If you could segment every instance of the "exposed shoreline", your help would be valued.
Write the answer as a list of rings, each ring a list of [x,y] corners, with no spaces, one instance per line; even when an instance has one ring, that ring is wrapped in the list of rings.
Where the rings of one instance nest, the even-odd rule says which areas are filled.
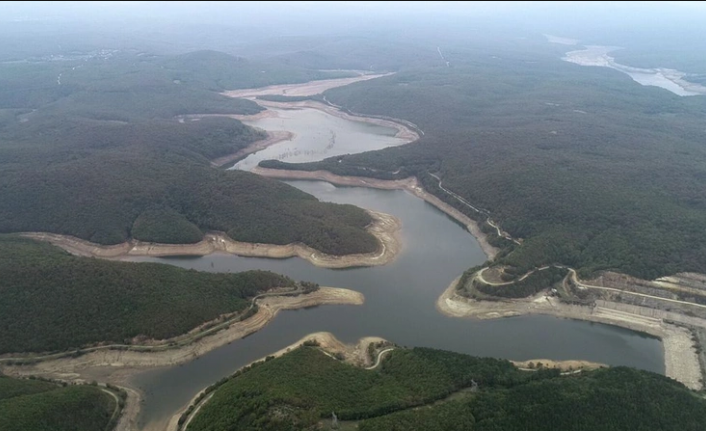
[[[17,375],[62,375],[67,379],[104,381],[125,387],[129,394],[124,414],[115,430],[135,430],[142,395],[129,385],[130,377],[148,367],[168,366],[187,362],[217,348],[262,329],[282,310],[329,304],[363,304],[363,294],[345,289],[322,288],[317,292],[297,297],[270,297],[261,299],[258,312],[252,317],[229,328],[179,349],[152,353],[124,351],[107,351],[94,352],[75,358],[64,358],[22,367],[4,367]],[[399,237],[400,222],[392,216],[381,213],[372,213],[388,220],[377,220],[370,229],[382,245],[382,253],[365,255],[328,256],[300,244],[275,245],[239,243],[222,234],[207,234],[204,240],[196,244],[172,245],[133,242],[107,247],[66,236],[31,232],[24,235],[57,245],[74,254],[120,260],[128,256],[207,255],[213,253],[229,253],[244,256],[283,258],[298,256],[317,266],[332,268],[383,265],[392,261],[401,248]],[[660,323],[653,327],[651,320],[631,322],[630,318],[607,308],[592,319],[579,312],[558,310],[548,305],[544,307],[525,302],[503,308],[479,310],[469,301],[455,294],[456,279],[438,299],[437,306],[440,312],[451,317],[492,318],[535,313],[605,323],[651,334],[662,339],[668,376],[693,382],[693,369],[680,367],[694,349],[686,329]],[[433,205],[466,227],[477,240],[491,261],[499,251],[487,242],[487,235],[480,230],[476,222],[423,189],[414,177],[395,181],[358,177],[338,176],[325,171],[281,171],[256,167],[252,172],[273,178],[325,181],[336,185],[405,190]],[[269,87],[264,89],[238,90],[224,93],[231,97],[253,97],[266,94],[279,94],[290,96],[317,94],[323,90],[385,75],[365,75],[365,76]],[[419,138],[417,133],[400,123],[388,120],[351,115],[325,104],[313,101],[281,103],[257,100],[262,106],[317,109],[344,119],[393,127],[398,130],[398,137],[412,141]],[[290,138],[292,132],[268,132],[268,137],[232,154],[213,160],[212,165],[221,166]],[[314,333],[273,354],[278,356],[313,336],[330,349],[341,349],[342,344],[329,333]],[[161,430],[169,423],[167,430],[174,430],[184,407],[173,416],[150,426],[146,430]],[[251,116],[234,116],[244,120],[271,115],[265,111]],[[145,360],[148,355],[156,357],[154,362]],[[372,231],[379,221],[379,233]],[[145,356],[143,361],[131,354]],[[283,133],[278,141],[273,136]]]
[[[256,99],[256,103],[266,108],[283,109],[312,109],[320,111],[335,117],[350,121],[367,123],[397,129],[395,137],[410,143],[419,139],[419,134],[414,130],[402,122],[389,119],[379,118],[361,115],[350,114],[341,110],[334,106],[313,100],[309,100],[297,102],[276,102]],[[242,121],[254,120],[273,115],[271,114],[264,114],[267,110],[260,113],[249,116],[238,116],[237,118]]]
[[[701,370],[691,331],[683,327],[665,323],[663,319],[668,318],[678,321],[701,320],[695,325],[706,327],[706,320],[686,316],[680,319],[676,313],[664,312],[651,308],[601,301],[600,306],[593,308],[562,304],[555,300],[535,297],[534,300],[495,301],[473,301],[455,294],[455,287],[459,279],[457,278],[438,299],[437,308],[441,313],[451,317],[490,319],[531,314],[544,314],[558,317],[602,323],[622,327],[659,338],[662,342],[665,358],[665,375],[683,383],[688,387],[697,390],[703,387]],[[406,190],[430,203],[467,227],[477,240],[491,261],[499,251],[487,242],[487,235],[479,230],[478,223],[424,190],[414,176],[401,180],[382,180],[371,178],[352,176],[339,176],[327,171],[301,171],[272,169],[256,167],[254,173],[273,178],[296,180],[314,180],[325,181],[336,185]]]
[[[351,84],[356,82],[368,80],[390,75],[392,73],[374,74],[364,74],[360,73],[359,76],[310,81],[305,83],[273,85],[265,87],[250,89],[243,89],[226,91],[220,94],[230,97],[239,98],[252,98],[264,95],[301,96],[310,96],[322,93],[326,90]]]
[[[248,155],[265,149],[270,146],[286,140],[292,140],[295,136],[292,132],[286,131],[268,131],[266,139],[259,140],[254,142],[248,146],[234,153],[217,158],[211,161],[211,165],[215,167],[221,167],[232,162],[234,162]]]
[[[224,345],[260,330],[272,320],[280,310],[295,309],[331,304],[361,305],[365,300],[361,293],[345,289],[323,287],[313,293],[296,296],[267,297],[258,301],[258,312],[246,320],[234,323],[224,329],[181,347],[155,351],[97,349],[76,357],[66,356],[44,360],[31,365],[11,365],[0,363],[0,369],[9,376],[24,377],[38,375],[73,382],[100,381],[126,389],[128,396],[122,415],[115,429],[119,431],[136,430],[143,394],[130,383],[133,376],[149,368],[179,365],[197,358]],[[130,256],[179,256],[188,255],[201,256],[213,253],[227,253],[249,256],[276,258],[299,256],[317,266],[332,268],[381,265],[391,262],[402,248],[399,236],[400,221],[391,215],[369,211],[374,221],[366,228],[381,244],[381,250],[375,253],[340,256],[329,256],[301,244],[275,245],[236,242],[221,233],[207,233],[201,242],[194,244],[157,244],[133,241],[113,246],[103,246],[70,236],[38,232],[19,233],[27,237],[52,243],[75,255],[120,260]],[[257,94],[282,94],[296,86],[301,87],[288,95],[318,94],[327,89],[386,75],[362,75],[358,77],[313,82],[301,84],[268,87],[269,93],[256,89]],[[325,111],[329,114],[355,121],[371,123],[396,128],[398,137],[411,141],[418,139],[418,134],[403,124],[388,120],[346,114],[333,107],[316,102],[315,106],[299,106]],[[212,160],[212,166],[221,166],[294,136],[290,131],[268,132],[268,138],[253,143],[238,152]],[[331,336],[318,341],[333,346],[339,342]],[[167,423],[161,421],[148,429],[162,429]],[[271,115],[273,111],[266,110],[252,117]],[[231,92],[230,97],[244,97]],[[239,118],[244,116],[218,115]]]
[[[286,170],[263,168],[259,166],[250,171],[266,177],[287,180],[305,180],[324,181],[335,185],[361,187],[389,190],[405,190],[429,203],[466,227],[471,234],[476,238],[481,248],[490,261],[494,259],[499,250],[488,243],[487,235],[480,230],[477,222],[425,190],[420,186],[415,176],[400,180],[385,180],[354,176],[340,176],[327,171],[308,171]]]
[[[525,371],[534,371],[539,368],[552,369],[559,369],[564,374],[570,374],[584,370],[591,370],[607,366],[604,364],[582,360],[553,360],[540,358],[538,359],[532,359],[524,361],[510,361],[519,369]]]
[[[592,66],[607,67],[624,73],[628,75],[634,80],[642,85],[650,85],[664,88],[680,96],[685,96],[706,95],[706,87],[700,84],[691,82],[685,79],[689,74],[673,69],[660,67],[656,68],[643,68],[630,66],[618,63],[610,53],[623,48],[612,46],[588,45],[583,48],[585,49],[571,51],[566,53],[562,60],[582,66]],[[647,84],[635,78],[634,74],[641,74],[658,76],[670,82],[680,88],[681,92],[676,92],[672,89],[652,83]]]
[[[91,352],[75,358],[66,357],[44,361],[28,366],[0,365],[0,369],[7,375],[18,377],[37,375],[72,382],[88,382],[96,380],[113,384],[127,389],[128,397],[124,411],[116,428],[119,431],[136,429],[142,394],[129,384],[132,376],[147,368],[178,365],[194,359],[222,346],[251,334],[263,328],[282,310],[299,309],[313,306],[335,304],[360,305],[364,304],[364,296],[359,292],[347,289],[326,287],[321,287],[318,291],[293,297],[287,296],[274,296],[266,297],[258,301],[258,312],[250,318],[233,324],[228,328],[183,347],[155,352],[147,352],[111,350],[100,350]]]
[[[457,277],[448,287],[437,300],[437,311],[450,317],[480,319],[494,319],[506,317],[536,314],[542,314],[565,318],[609,324],[648,334],[662,340],[665,360],[665,374],[695,390],[702,389],[702,374],[691,333],[687,328],[667,323],[663,320],[676,314],[650,308],[599,300],[594,307],[564,304],[554,298],[546,297],[542,294],[524,300],[490,301],[479,301],[466,298],[456,293],[456,287],[461,277]]]
[[[393,261],[401,249],[399,233],[401,222],[393,215],[368,210],[374,221],[365,229],[381,243],[380,250],[375,252],[337,256],[325,254],[303,244],[298,243],[283,245],[238,242],[222,233],[207,233],[203,240],[194,244],[161,244],[144,242],[135,240],[112,246],[104,246],[70,236],[50,233],[32,232],[24,233],[20,235],[36,240],[48,242],[78,256],[95,257],[106,259],[119,260],[134,256],[152,256],[156,257],[175,256],[203,256],[215,253],[224,253],[252,257],[280,258],[299,257],[319,267],[330,268],[343,268],[384,265]]]

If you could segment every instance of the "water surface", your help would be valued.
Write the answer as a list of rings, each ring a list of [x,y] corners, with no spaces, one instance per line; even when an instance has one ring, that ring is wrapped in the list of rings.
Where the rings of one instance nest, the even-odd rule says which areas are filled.
[[[608,53],[622,48],[607,46],[587,46],[585,49],[568,52],[563,60],[573,63],[585,66],[595,66],[612,68],[628,75],[635,81],[644,86],[654,86],[662,88],[680,96],[687,96],[702,95],[706,94],[706,87],[697,84],[691,83],[685,80],[686,74],[677,70],[664,68],[649,69],[639,68],[623,65],[616,62]]]
[[[250,362],[285,347],[311,332],[329,331],[344,342],[354,342],[362,336],[377,335],[406,346],[428,346],[481,356],[489,356],[520,360],[539,358],[557,359],[582,359],[616,365],[626,365],[664,373],[663,352],[659,340],[614,326],[543,316],[529,316],[482,321],[446,317],[435,309],[436,300],[454,278],[467,268],[482,263],[486,258],[474,238],[462,227],[436,208],[406,192],[347,187],[341,188],[322,182],[289,182],[324,201],[353,204],[396,215],[402,222],[403,250],[395,261],[386,266],[340,270],[318,268],[299,258],[281,260],[232,256],[219,254],[193,258],[134,258],[135,261],[163,262],[204,271],[235,272],[253,269],[267,269],[301,280],[310,280],[324,285],[350,288],[364,293],[367,302],[362,306],[326,306],[283,312],[263,330],[180,366],[150,370],[135,376],[134,383],[146,394],[141,419],[142,424],[170,416],[200,390]]]
[[[235,169],[250,170],[263,160],[274,159],[291,163],[317,161],[329,157],[375,150],[404,144],[408,141],[395,137],[397,129],[368,123],[343,119],[315,109],[268,109],[277,115],[256,120],[243,120],[244,124],[270,131],[285,130],[295,133],[293,139],[281,142],[246,157],[235,165]]]

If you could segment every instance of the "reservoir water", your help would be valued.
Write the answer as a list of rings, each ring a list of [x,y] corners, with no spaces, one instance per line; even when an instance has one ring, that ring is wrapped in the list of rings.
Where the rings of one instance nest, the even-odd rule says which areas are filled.
[[[315,109],[269,109],[275,116],[252,120],[242,120],[245,124],[270,131],[277,130],[286,130],[295,134],[291,140],[284,141],[248,156],[236,164],[234,168],[242,170],[252,170],[261,160],[275,159],[291,163],[315,161],[334,156],[377,150],[392,146],[402,145],[408,141],[395,137],[396,129],[363,122],[353,121],[337,117]]]
[[[606,67],[614,69],[629,75],[636,82],[645,86],[654,86],[663,88],[679,96],[683,96],[706,95],[706,87],[698,84],[691,83],[685,80],[686,74],[676,70],[663,68],[651,69],[639,68],[623,65],[618,63],[608,53],[621,48],[606,46],[587,46],[582,50],[578,50],[567,52],[563,60],[584,66],[591,66]]]
[[[401,219],[403,248],[396,260],[385,266],[339,270],[318,268],[299,258],[277,260],[217,254],[193,258],[131,258],[135,261],[153,261],[206,271],[235,272],[253,269],[266,269],[300,280],[310,280],[326,286],[346,287],[365,294],[365,304],[361,306],[324,306],[280,313],[265,329],[179,366],[153,369],[135,375],[131,381],[144,395],[140,419],[141,427],[165,420],[186,404],[197,392],[249,363],[284,347],[313,332],[329,331],[344,342],[354,342],[362,336],[380,336],[404,346],[426,346],[477,355],[522,360],[538,358],[558,359],[582,359],[614,365],[626,365],[662,373],[664,369],[663,351],[659,340],[617,327],[545,316],[529,316],[483,321],[445,317],[435,309],[436,300],[451,282],[467,268],[485,262],[485,255],[468,231],[436,208],[407,192],[336,186],[322,182],[295,181],[289,183],[325,201],[351,204],[392,214]],[[300,128],[284,124],[282,118],[272,118],[273,123],[252,124],[262,128],[292,130],[301,139],[295,143],[286,142],[270,147],[268,155],[255,154],[251,161],[277,156],[287,144],[301,152],[283,159],[291,161],[317,160],[334,154],[339,142],[347,153],[400,144],[391,129],[341,119],[316,111],[307,113],[314,122]],[[325,149],[331,132],[336,134],[336,144],[333,148]],[[320,114],[329,117],[322,122],[313,119]],[[250,162],[239,166],[247,169]]]
[[[406,346],[427,346],[477,355],[522,360],[537,358],[566,359],[583,359],[615,365],[627,365],[658,372],[664,371],[661,343],[655,339],[618,327],[544,316],[530,316],[484,321],[449,318],[434,309],[437,298],[455,277],[468,267],[482,263],[486,259],[473,237],[463,228],[434,207],[406,192],[353,188],[339,188],[323,182],[290,182],[295,186],[325,201],[348,203],[393,214],[402,220],[403,250],[393,263],[379,267],[336,270],[318,268],[299,258],[282,260],[216,255],[194,258],[138,258],[133,260],[162,262],[205,271],[237,272],[252,269],[265,269],[284,274],[298,280],[310,280],[324,285],[350,288],[364,293],[366,300],[363,306],[326,306],[280,313],[274,321],[257,333],[216,350],[182,366],[151,370],[138,375],[133,382],[146,394],[142,415],[143,423],[170,415],[202,389],[250,362],[285,347],[311,332],[329,331],[344,342],[353,342],[362,336],[377,335]]]

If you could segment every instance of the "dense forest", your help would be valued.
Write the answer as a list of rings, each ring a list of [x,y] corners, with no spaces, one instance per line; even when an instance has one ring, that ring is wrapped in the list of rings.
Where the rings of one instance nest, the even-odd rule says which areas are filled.
[[[7,431],[105,431],[109,426],[117,407],[114,397],[97,387],[91,386],[70,386],[66,387],[53,383],[35,380],[14,379],[0,375],[0,430]]]
[[[360,430],[575,430],[699,430],[706,417],[706,403],[677,382],[656,374],[619,367],[563,376],[556,370],[521,371],[505,360],[475,357],[425,348],[397,349],[384,359],[380,368],[374,371],[364,370],[338,361],[311,347],[301,347],[279,358],[266,361],[241,372],[217,388],[212,398],[201,408],[188,427],[188,431],[249,429],[258,430],[305,430],[335,413],[340,420],[363,420],[357,424]]]
[[[294,67],[290,77],[281,69],[269,80],[260,82],[249,62],[225,54],[207,51],[168,57],[121,54],[99,61],[78,61],[0,64],[0,232],[45,231],[71,235],[101,244],[117,244],[132,238],[159,243],[197,243],[206,231],[222,231],[239,241],[281,244],[301,243],[334,255],[375,251],[380,244],[364,229],[372,220],[366,212],[353,206],[321,203],[311,196],[282,183],[246,173],[213,169],[208,161],[220,156],[233,153],[266,136],[234,119],[222,117],[174,118],[178,115],[217,113],[254,113],[262,109],[251,101],[227,98],[213,91],[225,88],[328,76],[322,73],[298,75]]]
[[[221,385],[189,425],[188,430],[231,430],[247,428],[262,430],[306,429],[325,416],[330,416],[333,410],[341,420],[355,420],[383,415],[413,406],[422,405],[445,397],[456,391],[471,386],[473,380],[485,386],[503,385],[515,381],[525,381],[540,375],[519,372],[509,361],[478,358],[428,349],[394,350],[383,362],[380,371],[367,371],[332,359],[314,347],[302,347],[280,358],[258,365]]]
[[[183,334],[198,326],[223,314],[237,312],[249,307],[251,297],[272,288],[295,285],[291,279],[265,271],[251,271],[235,274],[216,274],[187,270],[164,264],[118,262],[73,256],[51,245],[13,236],[0,236],[0,307],[0,353],[58,351],[100,342],[132,343],[134,337],[143,336],[148,338],[163,339]]]
[[[525,240],[518,248],[509,243],[499,262],[525,270],[546,264],[559,263],[582,269],[583,274],[610,269],[649,279],[681,271],[706,272],[706,200],[703,193],[706,170],[706,148],[703,144],[703,116],[706,111],[706,97],[680,97],[660,88],[640,86],[625,75],[608,69],[583,67],[560,61],[556,46],[545,43],[545,48],[533,41],[516,41],[516,49],[494,47],[466,49],[458,45],[448,51],[453,67],[414,67],[397,74],[325,91],[325,98],[354,112],[395,117],[414,122],[426,133],[418,142],[381,151],[333,158],[304,167],[308,169],[326,169],[335,173],[388,179],[416,175],[428,190],[482,222],[486,215],[474,213],[438,188],[437,174],[445,187],[483,209],[511,235]],[[262,162],[272,167],[283,167],[271,162]]]
[[[248,114],[259,112],[262,108],[252,101],[230,98],[220,95],[221,91],[243,88],[253,88],[275,84],[305,82],[312,80],[353,76],[345,72],[324,72],[272,62],[265,64],[215,51],[203,50],[176,55],[157,55],[131,50],[113,50],[107,53],[94,52],[81,55],[67,53],[62,56],[62,61],[48,61],[42,58],[31,58],[16,62],[5,62],[0,65],[0,109],[41,109],[41,113],[77,116],[96,119],[125,121],[149,118],[171,118],[178,115],[219,113]]]
[[[700,430],[706,417],[706,405],[703,400],[673,381],[655,374],[622,367],[583,372],[576,376],[537,380],[525,384],[497,390],[480,392],[477,397],[470,397],[466,400],[452,401],[430,408],[404,411],[362,422],[358,428],[362,431],[375,431],[402,430],[406,431],[499,430],[507,431],[534,430],[581,431],[680,430]]]

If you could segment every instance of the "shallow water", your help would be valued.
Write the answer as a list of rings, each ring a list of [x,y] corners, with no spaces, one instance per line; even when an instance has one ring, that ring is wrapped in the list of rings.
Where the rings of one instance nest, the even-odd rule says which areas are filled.
[[[250,170],[263,160],[274,159],[293,163],[315,161],[334,156],[382,149],[403,144],[408,141],[395,137],[397,130],[393,128],[362,122],[346,120],[315,109],[270,109],[278,116],[252,120],[243,120],[245,124],[270,131],[277,130],[286,130],[294,133],[293,139],[281,142],[249,156],[235,164],[235,169]]]
[[[692,84],[687,88],[674,80],[677,77],[683,77],[685,74],[672,69],[648,69],[631,67],[617,63],[609,54],[612,51],[620,49],[616,47],[600,46],[587,46],[585,49],[568,52],[563,60],[584,66],[591,66],[608,67],[624,73],[628,75],[635,81],[644,86],[654,86],[663,88],[679,96],[690,96],[706,94],[706,87],[701,86],[696,84]]]

